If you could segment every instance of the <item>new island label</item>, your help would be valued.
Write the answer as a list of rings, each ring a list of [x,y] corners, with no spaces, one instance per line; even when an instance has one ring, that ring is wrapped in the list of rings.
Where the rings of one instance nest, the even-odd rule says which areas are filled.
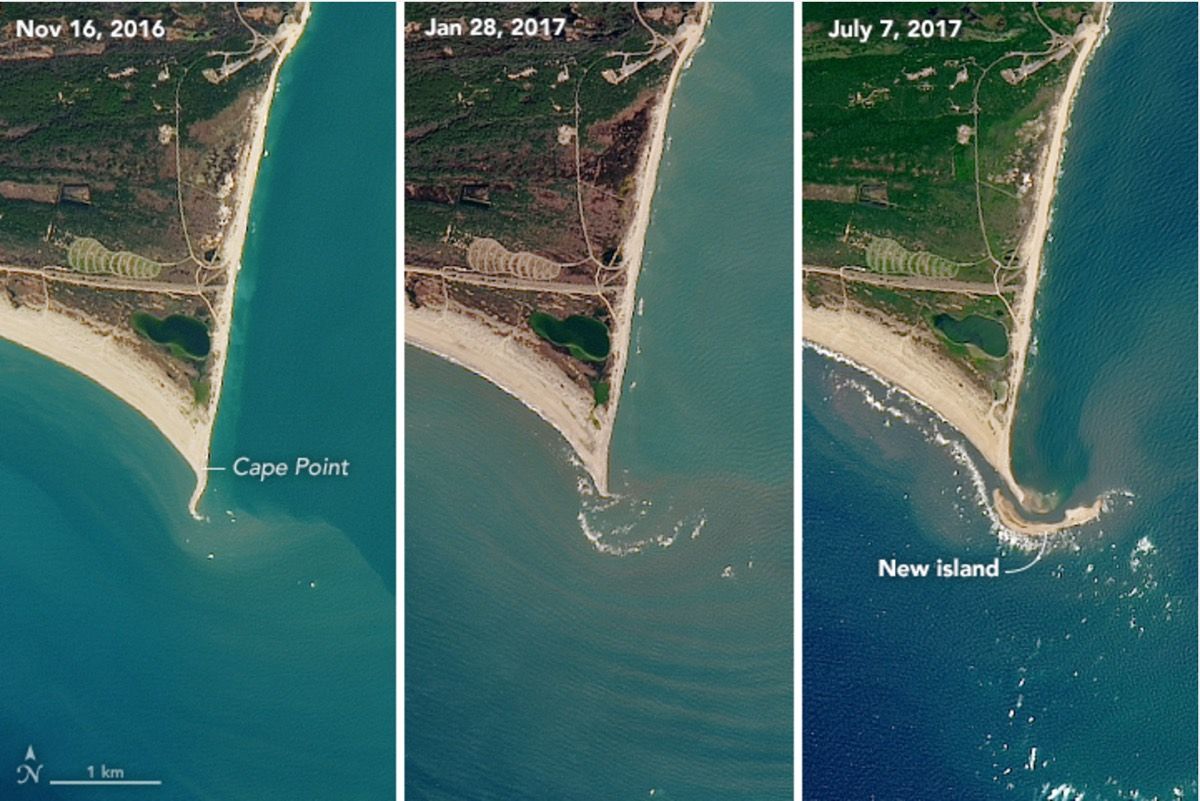
[[[895,578],[996,578],[1001,575],[998,557],[988,562],[965,562],[956,557],[951,560],[938,559],[931,563],[927,562],[917,563],[901,562],[895,559],[878,559],[878,577]]]

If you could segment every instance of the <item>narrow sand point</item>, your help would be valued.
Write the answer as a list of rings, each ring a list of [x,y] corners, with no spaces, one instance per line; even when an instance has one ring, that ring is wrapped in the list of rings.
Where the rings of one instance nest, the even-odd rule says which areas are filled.
[[[204,433],[202,453],[184,454],[196,473],[197,483],[188,506],[189,512],[195,520],[207,519],[198,513],[198,505],[207,485],[212,435],[219,406],[229,346],[237,279],[242,267],[242,259],[252,201],[260,163],[265,156],[264,149],[267,126],[281,68],[299,40],[311,15],[311,4],[305,1],[298,22],[291,23],[273,67],[266,87],[252,114],[252,134],[236,181],[237,193],[233,201],[234,215],[223,239],[220,251],[220,263],[227,266],[226,282],[216,307],[216,323],[212,347],[213,369],[210,381],[211,388]]]

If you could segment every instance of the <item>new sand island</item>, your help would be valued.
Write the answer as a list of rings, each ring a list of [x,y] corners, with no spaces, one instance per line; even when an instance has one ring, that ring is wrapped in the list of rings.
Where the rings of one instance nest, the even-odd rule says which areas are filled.
[[[472,4],[470,17],[447,17],[445,5],[405,4],[406,129],[405,134],[405,341],[458,364],[499,386],[557,429],[577,454],[601,495],[608,493],[609,450],[628,356],[637,280],[673,91],[700,42],[712,8],[707,3]]]
[[[301,35],[309,15],[309,4],[72,4],[68,7],[9,3],[0,22],[0,335],[87,376],[147,417],[195,470],[197,484],[189,505],[193,516],[206,484],[210,445],[228,353],[235,292],[258,165],[263,155],[268,115],[280,67]]]
[[[1061,498],[1022,486],[1013,475],[1011,449],[1013,424],[1030,344],[1042,258],[1072,106],[1087,65],[1106,28],[1110,5],[1083,3],[987,3],[937,6],[890,4],[872,6],[870,19],[851,20],[844,5],[811,3],[804,6],[803,335],[808,344],[854,364],[916,399],[958,430],[1003,480],[991,495],[998,519],[1008,530],[1027,535],[1046,535],[1094,520],[1102,512],[1102,501],[1060,511]]]

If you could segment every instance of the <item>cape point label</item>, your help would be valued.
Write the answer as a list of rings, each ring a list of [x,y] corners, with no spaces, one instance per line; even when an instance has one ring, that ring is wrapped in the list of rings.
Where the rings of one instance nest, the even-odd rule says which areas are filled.
[[[301,477],[344,477],[349,475],[350,465],[349,460],[334,460],[327,457],[316,458],[298,457],[292,462],[282,461],[257,461],[245,456],[241,456],[234,460],[231,470],[238,477],[250,476],[263,482],[271,478],[292,476]]]
[[[939,559],[932,563],[902,563],[894,559],[878,559],[878,577],[923,578],[931,576],[942,578],[995,578],[1000,576],[999,557],[985,563],[962,562],[956,556],[951,562]]]

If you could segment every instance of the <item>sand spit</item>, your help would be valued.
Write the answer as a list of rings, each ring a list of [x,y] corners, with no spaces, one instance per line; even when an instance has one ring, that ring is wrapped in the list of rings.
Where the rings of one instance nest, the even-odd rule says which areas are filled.
[[[223,239],[220,251],[220,263],[227,266],[226,283],[216,305],[216,321],[212,345],[211,392],[204,423],[203,450],[194,454],[183,453],[196,472],[197,484],[189,503],[189,511],[194,518],[199,519],[198,504],[207,485],[211,440],[219,406],[229,347],[237,278],[242,266],[242,258],[254,189],[264,149],[269,115],[282,66],[300,38],[311,14],[311,4],[307,2],[303,5],[299,21],[289,24],[290,29],[284,34],[280,53],[273,66],[267,85],[252,114],[251,137],[244,152],[236,182],[237,192],[232,202],[233,217]]]
[[[1010,363],[1009,386],[1013,389],[1006,410],[1006,432],[1011,430],[1031,339],[1037,289],[1040,279],[1044,247],[1050,224],[1052,204],[1055,197],[1071,112],[1084,73],[1107,27],[1111,4],[1104,4],[1099,20],[1090,24],[1076,42],[1078,54],[1070,72],[1061,98],[1055,110],[1052,134],[1042,162],[1041,174],[1035,186],[1034,216],[1020,244],[1019,251],[1025,274],[1021,294],[1016,303],[1014,327],[1010,337],[1012,358]],[[1006,451],[1010,440],[1006,437]]]
[[[645,238],[649,223],[653,196],[656,188],[658,170],[664,149],[669,111],[679,77],[689,64],[696,49],[702,44],[704,31],[711,17],[712,3],[703,3],[700,17],[685,36],[661,101],[655,108],[650,145],[639,166],[637,177],[638,197],[635,215],[620,248],[627,269],[623,293],[616,308],[617,319],[613,332],[613,362],[609,380],[611,392],[600,434],[603,473],[599,478],[593,473],[600,494],[607,495],[607,477],[610,446],[622,389],[623,378],[628,359],[636,300],[637,280],[640,272]]]

